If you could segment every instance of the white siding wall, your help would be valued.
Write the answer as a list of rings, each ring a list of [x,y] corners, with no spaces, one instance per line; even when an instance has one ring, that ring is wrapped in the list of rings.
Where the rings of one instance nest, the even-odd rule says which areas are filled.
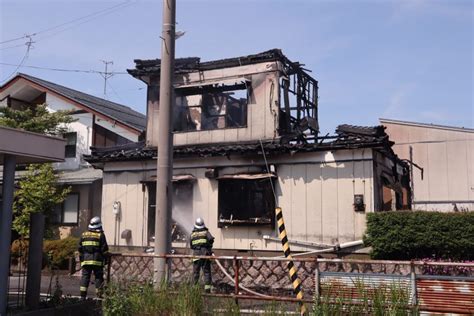
[[[142,184],[139,182],[146,178],[146,172],[115,172],[111,173],[104,173],[102,193],[102,209],[101,216],[109,245],[132,246],[147,246],[147,208],[148,203],[146,194],[142,190]],[[121,203],[121,211],[117,219],[113,213],[113,204],[116,200]],[[130,229],[132,233],[130,241],[121,238],[121,234],[125,229]]]
[[[91,153],[89,148],[92,143],[92,123],[93,115],[90,113],[83,113],[72,116],[77,119],[77,121],[69,124],[67,129],[72,132],[77,132],[77,137],[76,158],[66,158],[64,163],[55,163],[55,169],[78,169],[81,164],[88,164],[84,161],[82,161],[82,155]],[[54,112],[60,110],[78,110],[80,109],[67,101],[48,93],[46,95],[46,102],[48,106],[48,109]]]
[[[291,156],[282,156],[269,161],[277,166],[278,180],[276,187],[278,204],[282,207],[285,221],[290,240],[296,240],[327,243],[345,242],[361,239],[365,229],[365,213],[357,213],[353,211],[353,194],[364,194],[366,212],[373,212],[372,154],[370,150],[347,150],[334,153],[320,153],[298,154]],[[192,225],[193,219],[199,216],[203,218],[216,239],[215,248],[227,249],[280,250],[280,243],[263,240],[263,235],[277,236],[276,229],[266,226],[217,228],[218,212],[218,180],[205,178],[204,174],[208,166],[217,166],[234,165],[220,170],[220,174],[229,174],[254,170],[249,161],[255,166],[261,165],[262,161],[238,159],[215,158],[211,159],[197,159],[185,161],[176,161],[174,174],[193,174],[197,179],[193,187],[193,199],[192,214],[186,225]],[[120,232],[127,228],[132,230],[133,246],[146,246],[146,240],[141,238],[142,232],[146,237],[146,212],[147,198],[139,182],[156,173],[156,160],[144,163],[111,163],[106,165],[104,172],[104,179],[102,209],[102,216],[108,239],[113,245],[114,218],[112,212],[113,201],[117,200],[122,203],[122,216],[118,224]],[[293,250],[304,250],[309,248],[292,246]],[[126,172],[117,172],[121,169],[131,170]],[[123,239],[119,245],[124,245]]]
[[[423,180],[419,169],[414,168],[414,208],[424,210],[453,211],[452,203],[456,202],[458,209],[465,207],[474,210],[474,129],[446,128],[442,127],[391,123],[381,120],[387,128],[386,132],[395,143],[393,149],[401,159],[409,159],[409,146],[413,147],[413,161],[424,169]],[[447,203],[439,203],[445,201]]]
[[[96,117],[95,119],[95,123],[100,126],[113,132],[116,134],[134,142],[138,142],[138,136],[137,132],[132,132],[116,124],[111,120],[107,120],[103,118],[100,118]]]

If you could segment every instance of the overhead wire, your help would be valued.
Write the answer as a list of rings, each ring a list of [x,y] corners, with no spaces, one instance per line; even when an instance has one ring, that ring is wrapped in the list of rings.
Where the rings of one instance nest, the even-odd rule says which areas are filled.
[[[69,24],[74,24],[74,23],[82,20],[87,19],[87,20],[59,31],[62,32],[76,26],[80,25],[98,17],[111,13],[117,10],[130,5],[134,3],[129,0],[126,1],[86,15],[66,22],[61,23],[57,25],[35,32],[18,37],[2,41],[0,41],[0,44],[3,44],[12,42],[31,37],[36,36],[40,34],[47,33],[60,28]],[[57,32],[52,35],[53,37],[55,35],[60,32]]]
[[[55,71],[64,72],[88,73],[97,74],[103,74],[106,72],[95,70],[74,69],[57,68],[53,68],[37,66],[26,65],[22,65],[22,68],[29,68],[43,70]],[[16,64],[6,63],[0,62],[0,65],[10,66],[14,66],[16,67],[20,65]],[[129,74],[126,72],[109,72],[107,73],[118,74]]]
[[[86,23],[99,17],[105,16],[123,8],[127,7],[135,3],[133,2],[128,2],[128,1],[121,5],[121,6],[108,11],[94,16],[86,20],[68,27],[60,30],[49,35],[43,36],[45,37],[41,37],[37,40],[44,40],[52,37],[58,34],[66,31]]]
[[[18,70],[22,67],[23,63],[25,62],[29,55],[29,53],[33,43],[32,39],[30,37],[29,43],[28,41],[26,51],[20,62],[12,73],[0,82],[1,83],[3,83],[10,79],[11,77],[15,75]]]

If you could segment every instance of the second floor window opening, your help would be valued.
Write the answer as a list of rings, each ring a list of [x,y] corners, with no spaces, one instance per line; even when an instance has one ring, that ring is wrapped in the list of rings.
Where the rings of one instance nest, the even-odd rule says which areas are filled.
[[[75,158],[76,156],[77,132],[70,132],[68,133],[66,133],[62,136],[64,137],[66,141],[65,152],[65,158]]]
[[[247,112],[249,95],[248,88],[246,83],[241,83],[228,86],[211,86],[181,88],[176,90],[176,103],[174,121],[174,132],[182,132],[245,127],[247,124]]]

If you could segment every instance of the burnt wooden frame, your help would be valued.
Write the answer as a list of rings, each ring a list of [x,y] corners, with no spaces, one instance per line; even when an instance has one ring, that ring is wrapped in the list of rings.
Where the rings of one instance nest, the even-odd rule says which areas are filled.
[[[299,63],[290,62],[286,57],[282,57],[280,61],[283,66],[283,75],[280,79],[279,104],[279,112],[280,116],[279,125],[279,133],[286,141],[295,140],[306,143],[309,135],[310,138],[317,137],[319,131],[318,124],[318,81],[313,78],[306,73]],[[296,104],[291,104],[290,99],[290,94],[296,97]]]

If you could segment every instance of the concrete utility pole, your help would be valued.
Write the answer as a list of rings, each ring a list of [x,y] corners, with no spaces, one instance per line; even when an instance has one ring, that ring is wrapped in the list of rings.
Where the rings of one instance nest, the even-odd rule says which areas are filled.
[[[155,254],[160,255],[165,254],[169,254],[171,249],[171,237],[170,233],[171,219],[171,198],[172,186],[171,182],[173,169],[173,147],[172,128],[173,106],[175,104],[173,86],[174,68],[175,44],[175,24],[176,0],[163,0],[163,19],[161,53],[160,91],[159,102],[158,149],[157,172],[157,181],[155,227]],[[154,279],[155,287],[159,287],[161,281],[166,280],[166,259],[162,258],[154,258]]]

